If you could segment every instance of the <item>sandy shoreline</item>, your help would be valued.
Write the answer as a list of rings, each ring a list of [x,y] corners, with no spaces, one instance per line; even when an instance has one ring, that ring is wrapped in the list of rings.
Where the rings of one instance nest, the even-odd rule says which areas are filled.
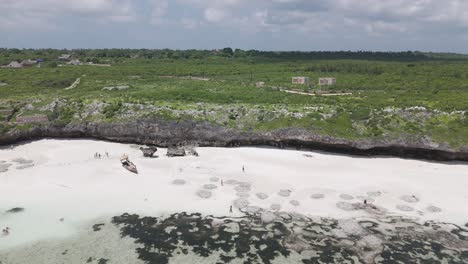
[[[466,191],[468,184],[468,165],[462,163],[446,164],[394,158],[369,158],[342,156],[313,152],[259,148],[240,148],[234,149],[212,148],[198,148],[199,157],[169,158],[165,156],[166,149],[160,149],[157,153],[160,157],[156,159],[143,158],[140,151],[132,145],[86,140],[43,140],[17,146],[13,149],[0,149],[0,168],[6,168],[0,174],[0,227],[8,226],[13,230],[9,236],[0,237],[0,252],[46,239],[62,239],[78,235],[83,224],[101,218],[108,218],[128,212],[143,215],[158,216],[181,212],[218,216],[240,216],[245,215],[235,207],[251,206],[250,210],[278,208],[287,212],[296,212],[304,215],[337,218],[366,217],[366,212],[350,209],[353,204],[361,204],[366,200],[384,210],[386,214],[406,216],[421,222],[430,220],[453,223],[462,226],[468,222],[468,195]],[[127,153],[140,171],[139,175],[132,174],[122,168],[118,160],[122,153]],[[110,158],[94,159],[94,152],[106,153],[110,153]],[[22,213],[3,213],[15,207],[25,208]],[[199,192],[210,192],[209,199],[198,196]],[[230,205],[234,205],[233,213],[229,212]]]

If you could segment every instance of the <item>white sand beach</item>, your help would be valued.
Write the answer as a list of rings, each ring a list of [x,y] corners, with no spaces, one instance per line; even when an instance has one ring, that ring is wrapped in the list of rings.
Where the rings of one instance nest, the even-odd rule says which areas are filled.
[[[341,218],[365,216],[366,212],[344,210],[350,203],[361,203],[365,200],[387,210],[391,214],[408,216],[421,221],[433,220],[465,225],[468,221],[468,165],[461,163],[440,163],[394,158],[364,158],[311,152],[262,148],[198,148],[199,157],[170,158],[165,156],[166,149],[158,149],[159,158],[144,158],[136,146],[89,140],[42,140],[0,150],[0,166],[5,169],[0,174],[0,228],[10,227],[10,235],[0,237],[0,251],[43,240],[68,237],[78,234],[83,223],[127,213],[156,216],[180,212],[196,212],[218,216],[235,216],[244,214],[234,206],[233,213],[228,212],[231,205],[247,204],[266,209],[274,208],[314,216]],[[119,157],[126,152],[139,169],[139,175],[133,174],[121,167]],[[111,154],[109,158],[94,159],[94,152]],[[5,213],[12,208],[25,208],[21,213]],[[202,198],[196,194],[201,192],[210,198]],[[243,182],[233,186],[234,181]]]

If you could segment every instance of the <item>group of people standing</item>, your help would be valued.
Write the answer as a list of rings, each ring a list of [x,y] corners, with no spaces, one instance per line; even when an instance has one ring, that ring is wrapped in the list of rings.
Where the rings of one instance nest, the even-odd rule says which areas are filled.
[[[5,237],[6,236],[10,234],[10,229],[11,228],[7,227],[3,229],[2,233]]]
[[[100,155],[102,154],[97,152],[94,154],[94,158],[96,159],[100,159],[104,157],[109,158],[109,156],[108,152],[104,152],[106,153],[104,155]]]

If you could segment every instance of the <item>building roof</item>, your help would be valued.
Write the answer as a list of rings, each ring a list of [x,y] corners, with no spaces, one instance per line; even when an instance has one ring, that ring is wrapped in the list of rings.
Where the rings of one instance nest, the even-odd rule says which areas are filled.
[[[37,62],[36,60],[32,60],[28,59],[29,60],[23,60],[21,63],[21,65],[26,66],[30,66],[38,63]]]
[[[72,60],[66,64],[70,65],[80,65],[81,64],[80,60],[76,59],[74,60]]]
[[[70,54],[61,54],[63,55],[59,56],[59,59],[64,60],[66,60],[71,59],[72,55]]]
[[[23,65],[16,61],[13,61],[11,62],[7,65],[3,67],[12,68],[19,68],[23,67]]]

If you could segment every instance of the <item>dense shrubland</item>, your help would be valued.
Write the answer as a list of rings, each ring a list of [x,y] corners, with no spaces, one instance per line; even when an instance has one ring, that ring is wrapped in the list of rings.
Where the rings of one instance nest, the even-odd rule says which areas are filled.
[[[46,113],[52,122],[63,125],[72,122],[90,121],[111,122],[117,120],[141,118],[193,119],[245,130],[269,130],[287,127],[299,127],[318,133],[351,139],[388,137],[393,138],[412,136],[423,137],[455,146],[468,145],[468,121],[465,113],[468,109],[468,60],[462,55],[427,54],[416,52],[388,53],[356,52],[312,52],[308,53],[290,52],[285,53],[233,50],[228,48],[219,51],[127,50],[0,50],[0,63],[31,58],[40,58],[45,60],[41,68],[0,69],[0,82],[7,85],[0,86],[0,108],[19,108],[18,114]],[[279,90],[286,89],[308,89],[290,84],[293,76],[309,76],[314,84],[310,92],[321,89],[330,92],[352,92],[350,96],[330,97],[289,94]],[[112,67],[83,66],[59,66],[62,62],[54,61],[61,53],[70,53],[82,61],[92,61],[96,63],[111,63]],[[319,77],[336,77],[338,82],[334,87],[319,88],[316,84]],[[128,89],[108,91],[102,88],[111,86],[129,86]],[[77,77],[82,80],[75,89],[65,90]],[[11,123],[1,125],[2,134],[15,126]],[[255,88],[255,82],[266,82],[263,88]]]

